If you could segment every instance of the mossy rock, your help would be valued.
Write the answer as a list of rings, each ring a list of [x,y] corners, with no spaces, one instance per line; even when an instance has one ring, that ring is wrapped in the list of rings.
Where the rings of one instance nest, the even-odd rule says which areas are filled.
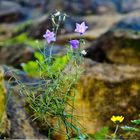
[[[93,62],[88,62],[87,59],[85,65],[86,69],[85,73],[82,77],[78,85],[78,91],[75,103],[75,107],[77,111],[75,112],[79,117],[80,115],[79,120],[84,128],[86,129],[87,133],[92,134],[99,130],[104,126],[109,126],[110,128],[114,128],[114,124],[111,122],[110,118],[114,115],[122,115],[125,117],[124,124],[129,124],[130,120],[137,119],[139,115],[140,105],[139,107],[140,101],[140,67],[127,65],[125,66],[121,65],[101,64],[93,64]]]
[[[140,40],[140,34],[134,33],[136,32],[128,31],[124,31],[118,30],[120,31],[113,32],[115,33],[111,35],[114,37],[110,40],[109,39],[107,44],[105,44],[106,46],[108,45],[111,47],[106,51],[106,55],[109,60],[114,63],[121,64],[140,64],[140,42],[139,44]],[[105,46],[103,48],[104,50],[107,49]]]
[[[1,105],[0,110],[0,138],[2,138],[2,136],[7,134],[8,129],[9,125],[8,127],[8,122],[6,110],[6,90],[4,86],[4,73],[2,67],[0,67],[0,107]]]

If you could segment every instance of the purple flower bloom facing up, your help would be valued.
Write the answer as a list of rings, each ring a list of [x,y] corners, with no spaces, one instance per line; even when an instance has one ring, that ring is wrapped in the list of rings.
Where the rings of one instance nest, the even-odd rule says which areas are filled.
[[[57,40],[56,39],[54,32],[52,32],[49,30],[47,30],[45,34],[42,36],[48,41],[46,42],[50,43]]]
[[[78,48],[79,42],[80,44],[79,40],[72,40],[68,42],[71,44],[71,45],[73,49],[74,49]]]
[[[88,26],[85,25],[85,22],[83,22],[80,24],[76,23],[76,27],[75,32],[77,32],[81,34],[85,33],[86,29],[87,31]]]

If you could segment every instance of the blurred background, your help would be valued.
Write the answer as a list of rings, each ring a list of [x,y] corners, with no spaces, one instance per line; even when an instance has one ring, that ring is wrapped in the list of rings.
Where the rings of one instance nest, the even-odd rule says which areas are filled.
[[[79,95],[77,98],[78,102],[76,104],[78,111],[77,113],[83,116],[80,120],[88,133],[93,134],[104,126],[112,126],[109,118],[113,115],[124,115],[126,124],[132,119],[136,119],[140,111],[140,65],[140,0],[0,0],[0,64],[3,70],[0,73],[1,87],[0,94],[2,95],[0,99],[0,106],[3,106],[0,113],[6,114],[2,121],[3,125],[0,131],[2,137],[19,138],[46,138],[45,131],[34,124],[32,124],[26,112],[23,108],[24,104],[19,96],[19,90],[16,90],[14,96],[5,111],[4,105],[4,101],[10,92],[6,89],[5,84],[10,78],[10,74],[6,75],[7,67],[12,67],[20,70],[21,80],[29,81],[28,77],[22,72],[21,64],[29,61],[30,60],[34,60],[34,53],[38,48],[38,43],[41,48],[45,45],[43,35],[47,29],[52,29],[50,14],[60,11],[67,14],[65,22],[61,24],[61,28],[59,29],[56,43],[53,49],[54,54],[63,54],[65,48],[64,46],[70,39],[81,38],[78,34],[74,33],[75,23],[80,23],[84,21],[89,28],[83,37],[87,43],[82,47],[87,51],[84,67],[85,69],[85,75],[81,78],[78,90]],[[54,135],[54,139],[60,139],[59,135]]]
[[[62,27],[59,31],[58,44],[63,44],[70,38],[75,37],[74,31],[74,27],[76,22],[80,23],[84,20],[89,27],[88,31],[84,36],[87,41],[87,45],[86,47],[90,46],[91,41],[92,41],[100,36],[110,30],[115,30],[121,29],[134,31],[138,32],[140,29],[139,21],[140,21],[139,15],[140,1],[138,0],[79,0],[56,0],[58,1],[50,0],[8,0],[0,0],[0,44],[3,45],[3,44],[7,45],[11,43],[16,44],[22,44],[23,42],[28,46],[34,47],[35,45],[33,40],[38,39],[43,40],[42,34],[43,35],[47,28],[51,29],[51,21],[49,15],[53,13],[57,10],[61,11],[68,15],[65,22],[60,26]],[[102,59],[97,56],[91,56],[91,54],[87,54],[88,57],[96,57],[91,59]],[[59,46],[56,48],[59,49]],[[13,39],[12,40],[7,39]],[[101,60],[99,61],[105,61]],[[99,55],[101,54],[96,54]]]
[[[50,0],[0,0],[0,45],[2,46],[4,45],[9,46],[19,44],[23,47],[23,44],[32,48],[36,48],[36,44],[34,40],[38,40],[42,42],[43,37],[42,37],[48,27],[50,30],[52,27],[50,15],[58,10],[68,15],[65,22],[62,23],[57,41],[57,46],[55,51],[58,51],[62,49],[61,45],[62,45],[70,39],[77,37],[78,39],[78,35],[73,33],[75,26],[75,22],[80,23],[84,20],[89,27],[87,32],[84,36],[87,42],[85,48],[90,47],[93,43],[93,41],[105,33],[109,31],[116,32],[119,30],[124,30],[119,34],[123,35],[125,31],[125,35],[130,33],[129,31],[138,33],[140,29],[140,25],[139,23],[140,19],[139,15],[140,9],[140,1],[138,0],[78,0],[56,0],[58,1]],[[106,54],[102,54],[106,50],[99,49],[101,50],[96,49],[93,51],[98,51],[93,56],[90,51],[86,56],[98,61],[107,61],[105,60],[111,61],[106,58]],[[4,63],[1,61],[6,59],[5,56],[1,55],[0,58],[1,59],[0,63]],[[112,55],[108,57],[113,57]]]

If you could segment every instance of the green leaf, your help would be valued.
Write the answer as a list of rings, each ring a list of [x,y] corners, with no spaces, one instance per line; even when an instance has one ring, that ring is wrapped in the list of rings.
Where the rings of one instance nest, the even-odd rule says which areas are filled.
[[[140,124],[140,119],[136,119],[138,120],[131,120],[132,123],[138,125]]]
[[[94,135],[95,140],[98,140],[105,139],[105,138],[109,131],[109,128],[107,127],[103,127],[101,130]]]
[[[30,61],[26,63],[27,64],[22,65],[24,71],[28,73],[30,75],[34,76],[38,76],[39,75],[38,68],[38,64],[34,61]]]
[[[36,56],[34,57],[40,61],[38,62],[43,62],[44,61],[44,57],[41,53],[37,52],[35,52],[34,56]]]
[[[138,132],[140,130],[134,127],[132,127],[125,125],[126,126],[122,126],[121,129],[125,131],[136,132]]]
[[[65,56],[63,56],[56,58],[54,62],[49,71],[53,74],[57,76],[59,73],[60,72],[63,70],[68,62],[69,58],[66,54]]]

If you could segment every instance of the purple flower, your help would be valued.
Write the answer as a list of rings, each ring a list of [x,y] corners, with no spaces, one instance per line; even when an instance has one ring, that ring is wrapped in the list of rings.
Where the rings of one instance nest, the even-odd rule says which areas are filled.
[[[81,34],[85,33],[86,29],[87,31],[88,26],[85,25],[85,22],[83,22],[80,24],[76,23],[76,27],[75,32],[77,32]]]
[[[78,48],[79,42],[80,44],[79,40],[72,40],[68,42],[71,44],[71,45],[73,49],[74,49]]]
[[[46,42],[50,43],[57,40],[56,39],[54,32],[52,32],[49,30],[47,30],[45,34],[42,36],[48,41]]]

